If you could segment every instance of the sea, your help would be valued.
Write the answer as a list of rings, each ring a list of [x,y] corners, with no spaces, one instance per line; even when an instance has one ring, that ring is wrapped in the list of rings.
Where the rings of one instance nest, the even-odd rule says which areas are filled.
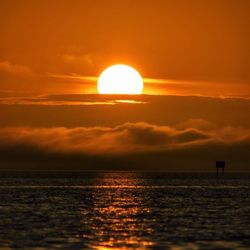
[[[80,249],[94,249],[98,250],[119,249],[172,249],[176,250],[189,249],[250,249],[250,174],[227,173],[223,176],[217,176],[213,173],[167,173],[135,172],[3,172],[0,175],[0,249]]]

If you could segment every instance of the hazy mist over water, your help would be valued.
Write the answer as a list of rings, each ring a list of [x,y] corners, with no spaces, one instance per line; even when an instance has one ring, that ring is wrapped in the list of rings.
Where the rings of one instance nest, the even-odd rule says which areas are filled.
[[[118,172],[84,173],[58,173],[54,172],[45,174],[9,173],[1,174],[0,183],[0,248],[9,249],[17,248],[30,249],[56,249],[161,249],[248,249],[250,245],[250,216],[250,175],[229,174],[223,177],[217,177],[213,174],[177,174],[155,173]]]

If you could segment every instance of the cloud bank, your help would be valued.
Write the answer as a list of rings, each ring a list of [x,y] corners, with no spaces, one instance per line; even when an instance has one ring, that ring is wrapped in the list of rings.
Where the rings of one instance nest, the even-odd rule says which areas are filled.
[[[213,139],[212,134],[206,133],[194,128],[189,128],[181,130],[177,130],[172,127],[151,125],[146,123],[140,122],[142,123],[127,123],[113,128],[103,127],[93,127],[89,128],[85,127],[73,128],[65,128],[61,127],[51,128],[5,128],[1,129],[0,134],[1,141],[2,146],[11,145],[29,145],[51,152],[75,153],[102,154],[106,154],[110,155],[117,154],[125,154],[137,152],[151,151],[186,147],[190,145],[204,143]]]
[[[152,125],[144,122],[136,123],[127,123],[113,127],[89,127],[67,128],[62,127],[46,128],[27,128],[23,127],[9,128],[2,128],[0,131],[0,149],[1,153],[0,162],[5,163],[1,166],[16,165],[23,163],[30,166],[39,164],[43,164],[45,169],[52,168],[56,165],[59,166],[69,165],[71,170],[76,164],[78,168],[91,170],[97,167],[103,170],[111,167],[126,170],[131,170],[139,168],[150,170],[154,170],[154,166],[162,170],[168,170],[177,167],[179,171],[193,169],[193,167],[205,166],[202,170],[207,170],[207,166],[217,159],[229,159],[235,166],[231,170],[247,170],[250,159],[248,155],[250,147],[250,130],[228,127],[220,128],[208,127],[209,122],[195,119],[184,123],[175,127]],[[192,124],[193,127],[183,127],[185,124]]]

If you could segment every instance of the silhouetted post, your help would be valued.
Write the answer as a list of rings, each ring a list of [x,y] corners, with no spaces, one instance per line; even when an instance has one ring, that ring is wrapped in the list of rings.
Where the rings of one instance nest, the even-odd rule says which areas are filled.
[[[217,176],[219,176],[219,169],[222,169],[222,175],[224,176],[225,162],[226,161],[216,161]]]

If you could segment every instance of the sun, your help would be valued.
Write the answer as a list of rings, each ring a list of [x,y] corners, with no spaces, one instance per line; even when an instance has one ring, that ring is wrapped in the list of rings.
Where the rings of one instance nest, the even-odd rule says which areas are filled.
[[[142,94],[143,88],[143,80],[140,74],[135,69],[130,66],[122,64],[116,64],[118,65],[113,65],[104,70],[99,77],[97,85],[98,93],[101,94],[127,94],[131,95],[138,94]]]

